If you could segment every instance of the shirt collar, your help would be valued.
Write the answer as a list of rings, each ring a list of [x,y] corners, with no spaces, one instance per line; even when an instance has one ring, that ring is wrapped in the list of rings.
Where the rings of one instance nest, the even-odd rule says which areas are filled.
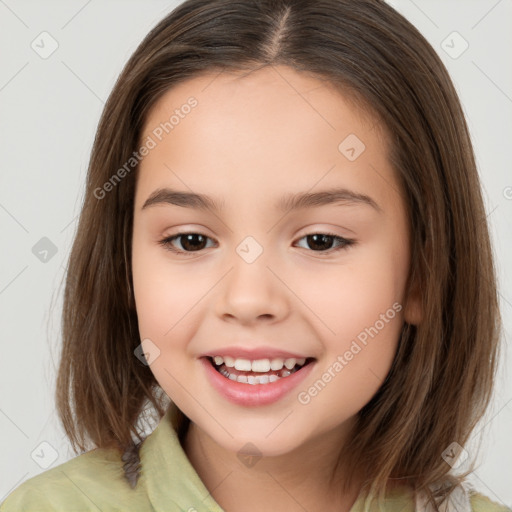
[[[178,510],[194,512],[224,512],[218,503],[214,500],[190,462],[179,441],[178,435],[173,424],[172,407],[169,407],[155,429],[143,442],[140,451],[140,458],[141,466],[139,484],[145,484],[149,498],[155,510],[174,510],[171,505],[176,505]]]

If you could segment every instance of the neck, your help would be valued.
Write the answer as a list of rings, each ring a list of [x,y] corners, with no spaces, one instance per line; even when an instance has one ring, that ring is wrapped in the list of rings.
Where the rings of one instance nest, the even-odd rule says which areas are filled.
[[[293,451],[284,455],[241,460],[235,453],[224,449],[195,424],[191,423],[184,440],[184,450],[197,473],[218,504],[227,512],[254,512],[264,510],[285,510],[291,512],[309,510],[320,510],[342,512],[350,512],[360,492],[361,480],[357,479],[348,492],[342,490],[343,474],[345,470],[337,468],[337,458],[339,450],[333,450],[333,446],[341,447],[342,437],[339,430],[325,433],[315,439],[310,440]],[[332,477],[336,470],[336,479]]]

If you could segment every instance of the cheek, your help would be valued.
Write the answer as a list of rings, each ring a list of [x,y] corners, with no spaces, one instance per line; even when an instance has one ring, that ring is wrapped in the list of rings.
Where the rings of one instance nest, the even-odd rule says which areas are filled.
[[[382,314],[391,309],[392,323],[400,327],[402,313],[395,311],[401,309],[403,281],[402,276],[402,262],[395,252],[391,251],[388,245],[376,242],[359,248],[338,264],[317,265],[315,271],[297,270],[302,274],[300,279],[294,279],[294,275],[288,275],[287,279],[294,281],[294,291],[314,314],[318,321],[318,328],[324,338],[332,340],[336,348],[343,348],[346,343],[377,322]]]
[[[328,365],[332,366],[331,373],[337,374],[336,383],[332,390],[336,398],[347,404],[348,410],[355,413],[371,400],[384,381],[390,369],[395,356],[403,323],[403,276],[404,272],[402,254],[398,255],[383,244],[380,251],[376,247],[367,254],[360,254],[357,263],[351,271],[345,272],[337,294],[339,301],[338,308],[331,306],[332,316],[332,326],[336,334],[329,345],[330,352]],[[324,405],[328,405],[329,397],[323,395]]]
[[[320,390],[325,383],[327,392],[312,389],[313,394],[318,391],[318,406],[329,410],[329,403],[334,400],[347,405],[343,413],[356,413],[371,399],[381,385],[390,369],[395,355],[403,322],[402,288],[404,271],[402,256],[391,249],[391,244],[378,241],[359,250],[356,256],[345,264],[331,267],[310,277],[300,292],[309,299],[304,300],[321,320],[316,330],[326,352],[322,362],[324,373],[318,386]],[[338,411],[332,409],[332,421],[338,421]],[[307,288],[317,292],[307,294]]]
[[[197,292],[193,290],[197,284],[188,283],[179,265],[171,266],[166,259],[166,253],[161,249],[137,244],[134,237],[132,257],[132,267],[134,294],[141,342],[145,353],[150,353],[150,368],[161,388],[179,405],[186,404],[187,395],[182,386],[186,383],[188,388],[191,361],[187,353],[187,340],[193,339],[194,333],[191,329],[199,323],[195,315],[194,304],[198,303]]]
[[[385,280],[379,284],[383,293],[371,286],[360,286],[357,293],[341,294],[342,307],[335,308],[331,304],[332,320],[331,326],[336,335],[324,334],[322,338],[326,352],[323,358],[320,378],[315,379],[300,397],[300,404],[314,400],[319,415],[326,414],[325,423],[333,427],[357,413],[371,400],[383,383],[393,363],[403,322],[403,307],[388,290],[393,288],[393,283]],[[332,407],[338,403],[341,407]]]
[[[175,330],[188,318],[191,311],[200,298],[201,291],[197,281],[184,265],[170,264],[164,249],[147,245],[139,244],[136,237],[134,239],[132,258],[132,269],[134,294],[141,336],[162,340],[172,338]]]

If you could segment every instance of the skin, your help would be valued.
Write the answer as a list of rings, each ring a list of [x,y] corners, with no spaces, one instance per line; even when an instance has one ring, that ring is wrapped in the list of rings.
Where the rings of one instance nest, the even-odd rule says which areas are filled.
[[[421,318],[418,298],[404,296],[410,261],[408,217],[395,174],[387,159],[387,140],[375,119],[358,109],[328,83],[283,66],[262,68],[249,74],[223,72],[199,76],[172,88],[159,100],[146,119],[143,140],[193,95],[199,103],[142,161],[137,175],[132,252],[133,280],[141,340],[148,338],[161,351],[149,367],[166,393],[192,421],[184,446],[190,461],[216,501],[227,511],[298,510],[350,510],[361,488],[357,484],[346,494],[328,485],[339,447],[343,445],[360,409],[375,395],[391,366],[404,320],[415,325]],[[231,404],[210,386],[198,357],[221,346],[267,345],[317,358],[314,368],[304,383],[276,403],[256,408]],[[380,212],[362,203],[338,203],[284,213],[274,208],[274,203],[289,192],[315,192],[339,186],[370,196],[380,206]],[[372,326],[395,303],[404,306],[307,405],[298,402],[297,394],[313,385],[365,328]],[[224,210],[216,213],[161,203],[141,209],[152,191],[164,187],[205,194],[224,201]],[[174,239],[173,248],[190,251],[184,255],[174,254],[158,242],[179,232],[198,233],[208,237],[198,253],[181,238]],[[305,236],[328,232],[357,241],[356,245],[336,251],[336,240],[322,250]],[[367,148],[352,162],[337,147],[349,134],[356,134]],[[250,265],[235,250],[247,236],[252,236],[261,246],[263,253]],[[247,442],[255,444],[263,458],[249,468],[236,455]]]

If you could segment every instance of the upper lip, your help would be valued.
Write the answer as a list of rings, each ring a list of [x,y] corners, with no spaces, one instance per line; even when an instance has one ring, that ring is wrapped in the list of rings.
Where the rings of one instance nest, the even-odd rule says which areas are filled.
[[[239,347],[225,347],[212,350],[204,354],[200,357],[229,356],[235,359],[262,360],[260,359],[276,359],[274,358],[287,359],[294,358],[299,359],[304,358],[306,359],[311,357],[311,356],[294,353],[276,349],[271,347],[260,347],[251,349]]]

